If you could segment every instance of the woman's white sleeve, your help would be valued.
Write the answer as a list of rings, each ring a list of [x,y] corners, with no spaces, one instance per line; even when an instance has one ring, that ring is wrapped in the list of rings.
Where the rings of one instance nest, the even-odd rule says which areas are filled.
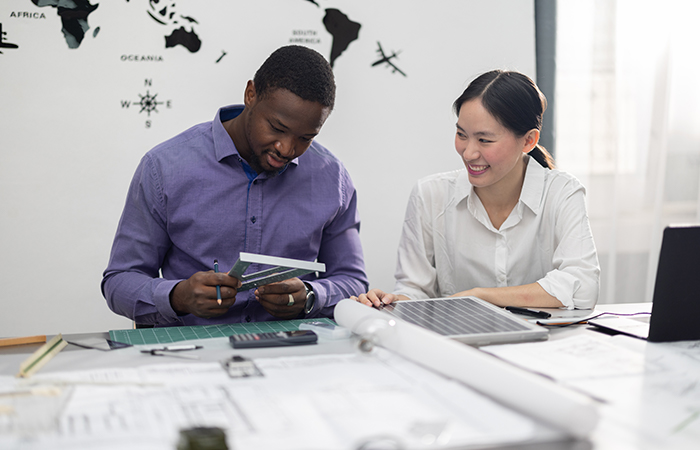
[[[398,249],[396,270],[395,274],[396,282],[394,293],[404,295],[412,299],[433,298],[439,297],[433,241],[433,230],[429,208],[421,195],[420,186],[416,185],[413,189],[410,196],[406,212]]]
[[[576,180],[568,182],[562,191],[567,193],[563,195],[561,203],[557,209],[556,222],[554,229],[555,241],[559,243],[554,250],[552,262],[554,269],[537,282],[551,295],[557,298],[565,306],[570,309],[577,308],[590,309],[596,305],[599,293],[600,269],[585,202],[585,189]]]

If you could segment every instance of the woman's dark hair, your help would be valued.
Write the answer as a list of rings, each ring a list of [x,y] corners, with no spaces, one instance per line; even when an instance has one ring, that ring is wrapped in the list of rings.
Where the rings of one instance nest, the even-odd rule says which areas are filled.
[[[261,97],[278,88],[286,89],[304,100],[317,102],[324,106],[328,107],[332,110],[334,106],[336,86],[331,66],[321,54],[307,47],[295,45],[290,45],[276,49],[256,72],[253,80],[257,95]]]
[[[454,111],[458,115],[463,104],[468,101],[479,98],[485,109],[505,127],[517,136],[523,136],[532,129],[540,130],[542,125],[542,117],[547,105],[546,98],[530,78],[518,72],[510,71],[494,70],[481,75],[471,82],[467,88],[453,104]],[[544,168],[554,168],[554,160],[544,147],[538,144],[528,153]]]

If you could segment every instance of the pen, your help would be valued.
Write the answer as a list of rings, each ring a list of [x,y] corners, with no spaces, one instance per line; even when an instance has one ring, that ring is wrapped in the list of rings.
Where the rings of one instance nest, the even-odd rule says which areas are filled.
[[[165,346],[161,348],[156,348],[150,350],[167,351],[182,351],[195,350],[203,348],[202,346],[190,344],[184,344],[182,345],[177,345]]]
[[[151,350],[141,350],[142,353],[150,354],[156,356],[168,356],[186,359],[199,359],[199,357],[195,355],[191,355],[175,353],[165,351],[157,349]]]
[[[508,306],[504,308],[513,313],[515,313],[545,319],[551,317],[550,313],[543,311],[534,310],[512,306]]]
[[[222,300],[221,295],[220,285],[218,285],[216,286],[217,296],[217,301],[218,305],[221,305],[222,304]],[[215,273],[219,273],[218,264],[218,260],[215,259],[214,262],[214,269]]]

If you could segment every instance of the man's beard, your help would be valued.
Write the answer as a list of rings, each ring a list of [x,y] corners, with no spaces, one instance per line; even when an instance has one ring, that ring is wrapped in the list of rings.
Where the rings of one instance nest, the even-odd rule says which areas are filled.
[[[248,162],[252,169],[256,171],[259,174],[266,173],[269,178],[277,176],[280,172],[284,170],[289,163],[285,164],[282,168],[278,169],[267,170],[263,168],[261,161],[261,157],[255,152],[251,152],[250,160]],[[263,157],[268,153],[272,153],[272,150],[266,150],[261,153]]]

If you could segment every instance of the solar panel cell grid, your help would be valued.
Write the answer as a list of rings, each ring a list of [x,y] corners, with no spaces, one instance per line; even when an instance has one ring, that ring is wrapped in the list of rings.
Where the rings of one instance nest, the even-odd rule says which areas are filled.
[[[489,333],[507,331],[518,331],[527,330],[526,326],[517,320],[511,320],[496,314],[486,306],[463,298],[459,299],[446,299],[438,303],[432,302],[418,302],[412,303],[410,308],[398,308],[391,313],[411,323],[434,330],[443,335],[451,335]]]

